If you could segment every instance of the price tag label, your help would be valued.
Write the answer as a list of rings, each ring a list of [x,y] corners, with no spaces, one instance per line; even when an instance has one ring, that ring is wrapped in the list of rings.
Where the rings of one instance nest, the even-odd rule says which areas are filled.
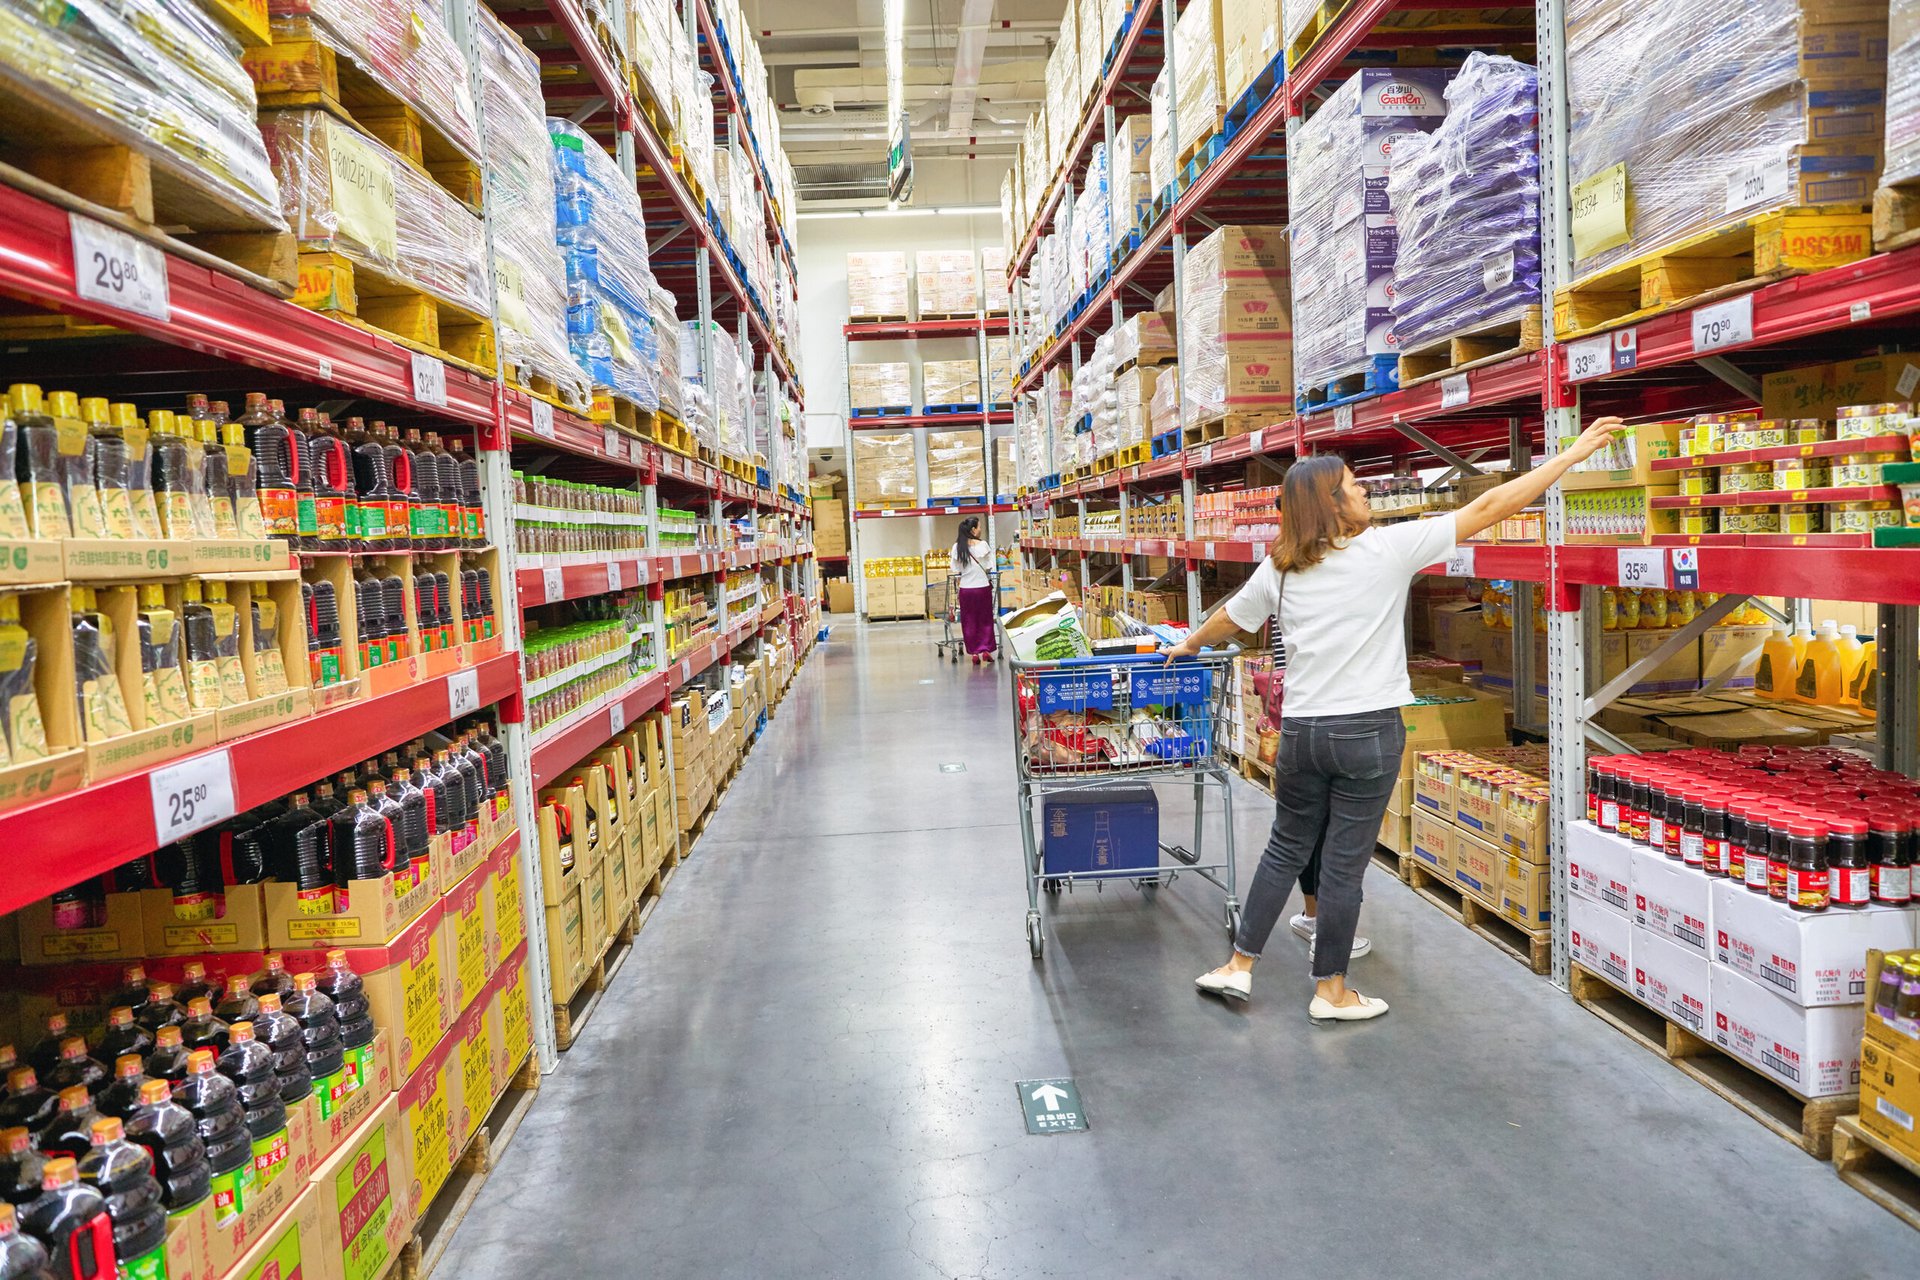
[[[157,247],[122,231],[77,214],[69,214],[71,244],[75,265],[76,292],[82,299],[165,322],[171,320],[166,257]]]
[[[1201,452],[1200,461],[1201,465],[1207,465],[1211,463],[1213,456],[1214,446],[1210,443],[1203,446]]]
[[[603,450],[610,459],[617,460],[622,456],[621,437],[617,430],[612,427],[605,427],[603,431]]]
[[[1601,335],[1572,342],[1567,346],[1568,380],[1575,383],[1605,376],[1612,371],[1612,341],[1610,335]]]
[[[622,567],[620,562],[616,560],[607,562],[606,574],[609,592],[616,592],[623,589],[622,574]]]
[[[317,360],[317,377],[323,381],[330,381],[334,375],[333,362],[328,358],[320,356]]]
[[[1624,587],[1641,588],[1667,588],[1667,554],[1662,548],[1619,548],[1617,554],[1617,571],[1619,584]]]
[[[1692,313],[1693,351],[1703,353],[1753,341],[1752,295],[1743,295],[1723,302],[1697,308]]]
[[[1204,558],[1209,561],[1213,561],[1216,557],[1215,548],[1215,544],[1211,542],[1203,543]]]
[[[411,381],[413,398],[419,402],[443,407],[448,403],[445,363],[435,357],[419,353],[411,353]]]
[[[149,776],[156,842],[160,847],[233,817],[236,809],[229,751],[222,749],[198,755],[153,771]]]
[[[1471,395],[1468,374],[1461,373],[1441,379],[1441,408],[1447,409],[1468,405]]]
[[[554,415],[553,406],[544,400],[535,397],[531,403],[532,430],[535,434],[552,440],[555,436]]]
[[[609,721],[612,734],[620,734],[624,729],[626,724],[624,702],[617,701],[609,708]]]
[[[1734,212],[1758,204],[1771,206],[1788,203],[1791,187],[1791,179],[1785,159],[1776,159],[1771,162],[1760,161],[1735,169],[1728,177],[1726,187],[1726,212]]]
[[[463,670],[451,674],[447,680],[450,719],[457,719],[476,711],[481,707],[477,671]]]
[[[1861,323],[1871,318],[1872,312],[1871,302],[1866,300],[1853,302],[1850,307],[1850,323]]]
[[[1354,425],[1354,413],[1352,405],[1343,405],[1336,408],[1334,412],[1334,424],[1336,432],[1344,433],[1353,431]]]
[[[562,567],[544,567],[542,573],[545,602],[550,603],[565,599]]]
[[[1445,562],[1444,571],[1448,577],[1475,577],[1475,548],[1471,546],[1459,546]]]
[[[1261,453],[1263,449],[1264,433],[1264,428],[1254,430],[1250,435],[1249,452],[1256,455]]]
[[[684,683],[690,676],[690,660],[684,658],[680,664],[680,680]]]

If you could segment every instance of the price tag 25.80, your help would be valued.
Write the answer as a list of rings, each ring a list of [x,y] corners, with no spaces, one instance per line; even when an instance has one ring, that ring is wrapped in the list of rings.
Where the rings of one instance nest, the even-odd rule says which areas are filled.
[[[149,777],[152,808],[157,845],[163,846],[233,817],[236,809],[232,768],[227,749],[207,752],[152,771]]]
[[[81,299],[166,322],[171,320],[166,256],[155,246],[110,226],[70,213],[70,238],[74,257],[76,291]]]

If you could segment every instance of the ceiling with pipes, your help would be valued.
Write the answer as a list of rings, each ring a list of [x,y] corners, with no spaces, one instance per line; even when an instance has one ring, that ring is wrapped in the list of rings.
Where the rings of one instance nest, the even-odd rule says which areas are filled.
[[[1064,8],[1063,0],[897,0],[904,23],[903,104],[909,116],[916,175],[915,205],[996,204],[1001,175],[1010,161],[1026,120],[1044,96],[1044,73]],[[888,88],[885,29],[887,0],[741,0],[762,52],[780,114],[782,144],[792,162],[803,206],[824,208],[885,204]]]

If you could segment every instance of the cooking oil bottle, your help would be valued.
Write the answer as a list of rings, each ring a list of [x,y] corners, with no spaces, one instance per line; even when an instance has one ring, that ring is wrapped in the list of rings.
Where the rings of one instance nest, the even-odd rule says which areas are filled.
[[[89,397],[79,402],[80,415],[90,436],[93,468],[92,481],[98,505],[102,537],[128,539],[134,536],[132,511],[131,476],[132,463],[121,428],[113,421],[108,400],[102,397]]]
[[[95,442],[81,416],[79,400],[73,391],[55,391],[47,397],[47,410],[54,423],[59,470],[73,536],[99,538],[107,536],[94,479]]]
[[[26,487],[23,494],[24,512],[30,536],[41,539],[59,539],[73,536],[63,487],[56,425],[47,412],[42,389],[35,384],[12,384],[8,390],[8,415],[17,436],[17,481]]]
[[[1814,638],[1808,644],[1801,661],[1793,693],[1797,702],[1820,705],[1838,705],[1842,699],[1844,684],[1837,626],[1833,620],[1824,620]]]
[[[76,689],[82,729],[87,742],[98,742],[132,732],[132,723],[119,679],[115,635],[110,617],[98,609],[94,589],[76,586],[70,589]]]
[[[1757,696],[1776,701],[1786,701],[1792,697],[1792,687],[1798,668],[1795,658],[1795,646],[1786,625],[1775,626],[1763,645],[1757,661],[1754,677],[1754,689]]]
[[[252,649],[250,663],[254,686],[264,698],[288,691],[288,685],[283,656],[280,647],[280,610],[264,582],[251,583],[250,594]]]
[[[125,443],[131,520],[134,538],[152,540],[162,537],[160,522],[151,483],[151,444],[149,428],[135,406],[129,403],[115,403],[110,406],[110,416],[119,438]]]
[[[218,434],[218,427],[207,396],[197,394],[189,397],[189,417],[191,424],[190,458],[197,456],[201,478],[201,486],[210,516],[211,537],[232,539],[238,536],[231,489],[228,456]],[[193,454],[192,441],[198,441],[198,455]]]
[[[204,504],[203,468],[199,464],[197,440],[190,444],[184,433],[191,429],[191,420],[182,418],[167,410],[156,410],[148,417],[152,441],[152,478],[157,508],[164,537],[173,541],[212,537],[211,517]]]
[[[188,718],[191,714],[182,659],[181,631],[178,616],[167,604],[163,584],[147,583],[140,587],[141,608],[137,616],[145,687],[144,696],[148,723],[170,723]]]

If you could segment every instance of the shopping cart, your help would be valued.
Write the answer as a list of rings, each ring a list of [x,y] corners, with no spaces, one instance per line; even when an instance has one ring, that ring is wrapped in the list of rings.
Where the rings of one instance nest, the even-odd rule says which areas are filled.
[[[1232,770],[1227,761],[1226,688],[1237,646],[1170,663],[1158,653],[1031,662],[1011,660],[1018,800],[1028,894],[1027,932],[1032,956],[1040,960],[1044,949],[1040,894],[1070,890],[1078,882],[1130,881],[1145,891],[1170,883],[1188,869],[1225,892],[1224,924],[1231,938],[1239,926],[1232,812]],[[1034,832],[1035,808],[1050,795],[1084,794],[1131,783],[1189,782],[1193,793],[1193,847],[1158,843],[1174,864],[1099,867],[1096,871],[1048,869],[1043,845]],[[1219,790],[1225,829],[1223,860],[1202,861],[1206,791]]]
[[[926,585],[927,607],[926,612],[929,619],[939,619],[942,624],[941,636],[935,643],[937,656],[948,657],[952,663],[957,664],[964,645],[958,613],[958,575],[950,574],[944,583],[930,583]],[[989,584],[994,593],[993,599],[997,602],[999,598],[999,570],[988,571]]]

